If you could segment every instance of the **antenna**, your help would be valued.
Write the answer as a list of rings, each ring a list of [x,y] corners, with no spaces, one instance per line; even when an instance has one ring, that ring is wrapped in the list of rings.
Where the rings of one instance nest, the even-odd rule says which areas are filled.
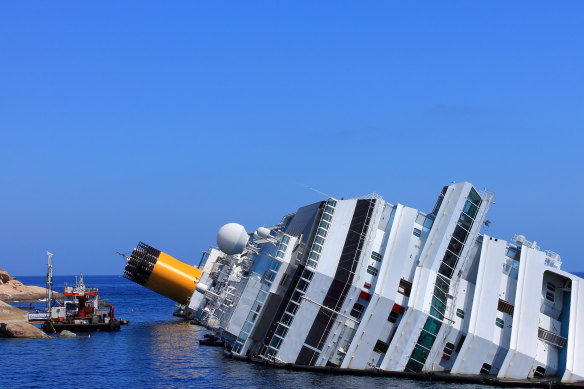
[[[116,251],[116,255],[117,254],[121,256],[125,258],[124,259],[126,260],[127,263],[131,258],[131,257],[124,253],[122,253],[118,251]]]
[[[311,190],[315,192],[323,195],[334,200],[338,200],[332,196],[317,189],[310,187],[307,185],[302,183],[298,183],[298,185],[305,187],[307,189]]]
[[[46,297],[47,303],[47,311],[49,315],[51,314],[52,296],[52,288],[53,284],[52,273],[52,258],[53,254],[48,251],[46,251],[46,252],[48,259],[47,277],[46,281],[47,287]]]

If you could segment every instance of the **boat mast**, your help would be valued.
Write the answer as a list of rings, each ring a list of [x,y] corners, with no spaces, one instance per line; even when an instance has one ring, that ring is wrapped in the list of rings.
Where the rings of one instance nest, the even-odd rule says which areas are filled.
[[[53,284],[52,275],[52,263],[51,261],[53,254],[48,251],[47,252],[48,261],[47,276],[46,282],[47,288],[46,286],[47,291],[46,293],[47,307],[47,311],[50,315],[52,299],[52,288]]]

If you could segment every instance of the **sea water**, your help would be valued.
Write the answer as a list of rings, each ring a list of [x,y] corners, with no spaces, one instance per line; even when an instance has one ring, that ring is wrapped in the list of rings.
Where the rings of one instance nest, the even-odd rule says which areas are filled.
[[[324,373],[300,372],[261,366],[225,358],[221,348],[198,345],[198,340],[211,331],[171,315],[175,308],[173,302],[145,288],[118,276],[84,276],[85,285],[99,288],[101,299],[115,306],[115,317],[131,321],[128,326],[123,326],[119,332],[80,333],[75,338],[61,338],[55,335],[50,339],[0,339],[0,388],[109,388],[114,387],[129,388],[364,388],[487,388],[480,385],[459,385],[436,382],[427,382],[385,377],[340,376]],[[54,277],[54,289],[59,292],[63,291],[64,282],[74,286],[75,276],[63,277]],[[17,277],[25,284],[44,286],[44,277]]]

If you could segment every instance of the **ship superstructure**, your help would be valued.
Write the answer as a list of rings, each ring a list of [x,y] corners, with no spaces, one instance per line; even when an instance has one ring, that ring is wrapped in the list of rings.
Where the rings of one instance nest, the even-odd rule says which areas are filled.
[[[562,270],[560,255],[543,250],[520,234],[508,242],[481,232],[488,223],[485,217],[493,200],[493,193],[476,190],[471,183],[463,182],[444,186],[431,213],[425,213],[401,204],[391,204],[374,194],[346,200],[332,198],[302,207],[272,227],[259,229],[245,238],[231,226],[227,235],[217,237],[221,249],[209,248],[198,272],[192,278],[192,295],[180,300],[190,316],[206,327],[220,330],[232,353],[277,363],[400,372],[443,372],[455,375],[481,375],[502,379],[556,378],[560,382],[575,382],[584,380],[584,359],[582,355],[584,312],[584,280]],[[148,280],[148,266],[139,259],[150,247],[141,243],[128,262],[126,277],[148,285]]]

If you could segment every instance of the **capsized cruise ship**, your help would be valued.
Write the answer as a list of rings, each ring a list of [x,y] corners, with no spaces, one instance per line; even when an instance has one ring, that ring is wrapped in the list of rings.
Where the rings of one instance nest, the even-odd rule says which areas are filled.
[[[584,280],[561,269],[561,257],[518,234],[509,242],[482,232],[489,223],[485,218],[493,199],[493,193],[479,191],[466,181],[444,186],[430,214],[399,204],[392,204],[375,194],[349,199],[330,199],[305,206],[283,217],[279,224],[250,233],[233,222],[222,227],[217,238],[218,247],[207,250],[198,268],[183,263],[143,243],[139,244],[128,258],[124,276],[182,304],[183,311],[198,323],[221,333],[232,356],[271,364],[301,367],[326,367],[327,371],[392,372],[418,377],[431,372],[443,377],[479,378],[486,383],[502,384],[517,382],[566,384],[584,381]]]

